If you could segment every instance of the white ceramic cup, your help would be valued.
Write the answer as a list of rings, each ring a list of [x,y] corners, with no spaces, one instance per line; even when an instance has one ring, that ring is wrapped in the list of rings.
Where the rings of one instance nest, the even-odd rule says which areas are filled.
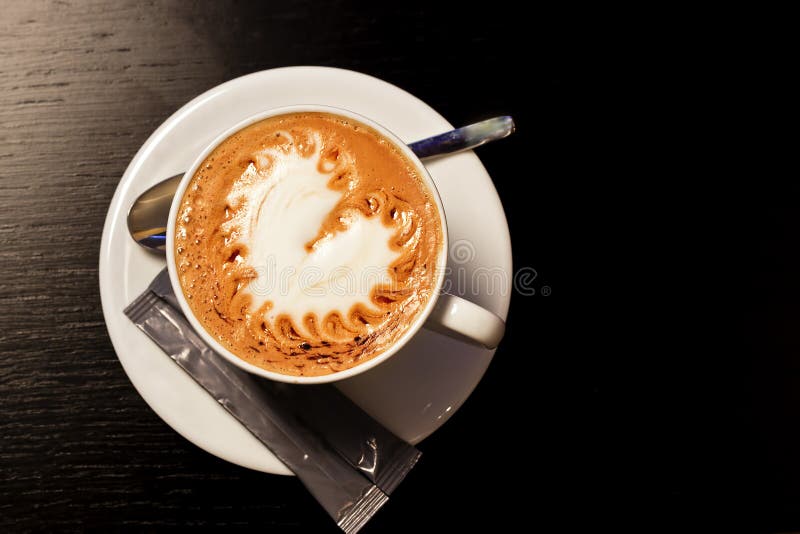
[[[318,105],[298,105],[268,110],[252,116],[222,133],[201,152],[182,178],[172,203],[167,228],[167,242],[166,246],[167,264],[173,289],[183,312],[195,330],[211,348],[235,365],[251,373],[277,381],[300,384],[314,384],[338,381],[360,374],[384,362],[400,350],[423,326],[465,341],[489,348],[496,347],[503,335],[505,327],[504,321],[492,312],[462,298],[442,292],[448,256],[447,222],[441,199],[432,178],[420,160],[403,141],[384,127],[365,117],[344,109]],[[326,375],[305,377],[289,375],[267,370],[246,362],[224,347],[209,333],[193,313],[183,293],[178,276],[174,248],[176,218],[186,189],[198,168],[210,153],[226,139],[240,130],[259,121],[275,116],[302,112],[321,112],[353,119],[372,128],[392,143],[413,163],[436,203],[440,217],[443,237],[437,261],[436,277],[432,293],[424,309],[417,314],[405,332],[389,347],[382,353],[351,368]]]

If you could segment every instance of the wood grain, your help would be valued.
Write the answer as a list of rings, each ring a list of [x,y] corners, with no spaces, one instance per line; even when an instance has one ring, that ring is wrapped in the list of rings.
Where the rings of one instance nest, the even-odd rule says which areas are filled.
[[[236,76],[267,68],[298,64],[332,65],[363,71],[394,82],[425,99],[455,123],[465,123],[501,113],[515,113],[522,131],[502,147],[488,147],[481,153],[506,198],[518,195],[509,177],[526,162],[514,156],[528,139],[557,155],[558,135],[554,112],[539,112],[539,121],[551,121],[551,136],[541,139],[524,125],[535,114],[528,102],[532,95],[558,101],[560,66],[539,53],[535,88],[515,86],[509,48],[526,55],[529,41],[519,26],[509,27],[509,7],[452,20],[444,7],[401,4],[369,9],[370,4],[335,2],[151,2],[5,1],[0,9],[0,366],[0,530],[8,532],[43,531],[159,531],[182,527],[253,529],[274,532],[337,531],[329,519],[295,479],[268,476],[232,466],[191,446],[149,410],[127,379],[107,338],[100,305],[97,268],[100,237],[107,207],[125,167],[149,134],[178,107],[207,89]],[[367,530],[373,532],[416,530],[423,515],[430,516],[430,528],[497,527],[496,509],[511,522],[519,520],[524,496],[506,499],[502,489],[510,474],[477,457],[499,455],[507,448],[491,437],[505,431],[495,412],[501,406],[521,406],[523,386],[502,351],[474,398],[434,437],[424,443],[425,459]],[[532,263],[554,283],[556,238],[543,236],[538,247],[514,258],[518,265]],[[507,206],[512,229],[545,222],[552,212],[531,215]],[[541,51],[558,45],[539,41]],[[545,310],[537,318],[547,324]]]

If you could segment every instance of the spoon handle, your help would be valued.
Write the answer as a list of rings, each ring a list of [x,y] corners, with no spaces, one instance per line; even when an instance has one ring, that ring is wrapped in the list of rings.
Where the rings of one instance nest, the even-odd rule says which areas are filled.
[[[505,138],[514,132],[515,126],[511,116],[500,116],[483,121],[408,144],[412,150],[420,159],[474,148],[499,139]]]

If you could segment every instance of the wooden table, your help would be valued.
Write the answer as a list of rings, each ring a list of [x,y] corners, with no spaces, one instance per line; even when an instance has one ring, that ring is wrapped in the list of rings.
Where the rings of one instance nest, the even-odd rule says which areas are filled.
[[[0,531],[160,531],[189,526],[279,532],[336,532],[336,527],[295,479],[264,475],[228,464],[192,446],[158,418],[135,392],[114,354],[101,314],[97,271],[100,236],[109,201],[127,164],[152,131],[185,102],[219,83],[250,72],[289,65],[330,65],[364,72],[396,84],[426,101],[456,125],[500,114],[513,114],[519,127],[513,138],[478,150],[503,200],[512,235],[515,268],[532,267],[537,271],[536,296],[513,295],[507,336],[486,376],[467,403],[444,427],[420,445],[424,459],[364,532],[495,531],[573,532],[626,526],[634,514],[645,512],[639,531],[671,526],[687,532],[690,514],[707,509],[708,495],[731,495],[721,514],[752,533],[800,527],[798,432],[775,430],[797,424],[798,409],[785,398],[798,381],[793,378],[748,410],[737,455],[743,479],[694,476],[719,454],[698,455],[692,446],[707,426],[688,400],[702,387],[684,378],[700,371],[690,344],[658,360],[653,352],[679,332],[672,315],[670,333],[644,339],[630,360],[619,361],[622,342],[640,331],[612,312],[636,263],[625,263],[610,244],[614,237],[639,227],[639,219],[627,219],[620,232],[605,225],[625,211],[615,188],[631,146],[613,136],[618,112],[645,84],[635,81],[652,57],[626,62],[621,77],[609,64],[619,55],[602,47],[618,34],[605,34],[590,15],[577,26],[575,13],[555,15],[537,7],[535,17],[523,17],[507,4],[491,2],[477,10],[428,2],[370,3],[294,1],[260,2],[15,1],[0,6]],[[726,378],[747,376],[747,362],[759,361],[755,391],[769,390],[791,365],[792,336],[786,335],[780,343],[727,368]],[[662,182],[654,195],[634,190],[645,211],[669,188]],[[657,299],[662,293],[651,279],[634,289]],[[636,184],[648,183],[650,167],[638,167]],[[652,108],[652,102],[634,107],[640,118]],[[672,362],[644,372],[647,361]],[[639,238],[626,249],[638,251],[648,238]],[[641,308],[628,308],[642,319],[654,319]],[[770,271],[777,286],[791,277]],[[649,422],[659,431],[641,436]],[[633,40],[620,49],[637,49]]]

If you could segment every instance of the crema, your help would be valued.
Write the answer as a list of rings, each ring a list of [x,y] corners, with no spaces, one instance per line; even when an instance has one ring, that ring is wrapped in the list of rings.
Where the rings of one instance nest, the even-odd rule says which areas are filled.
[[[438,255],[442,253],[442,226],[435,200],[414,166],[392,143],[373,129],[350,118],[317,112],[277,115],[244,128],[221,143],[196,170],[180,204],[175,235],[175,256],[182,290],[195,315],[209,333],[240,358],[265,369],[291,375],[314,376],[351,368],[385,351],[401,336],[425,307],[435,284]]]

